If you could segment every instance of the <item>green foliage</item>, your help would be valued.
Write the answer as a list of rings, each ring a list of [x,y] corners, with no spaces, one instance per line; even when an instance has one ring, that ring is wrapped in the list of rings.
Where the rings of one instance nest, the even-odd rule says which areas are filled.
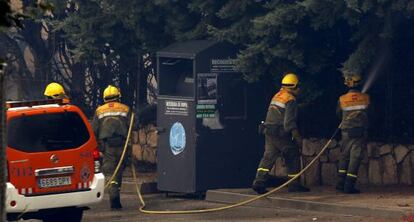
[[[9,0],[0,0],[0,31],[4,31],[5,26],[6,27],[10,27],[14,26],[19,27],[23,27],[22,23],[22,19],[27,18],[27,16],[16,12],[11,11],[10,2]]]
[[[0,27],[8,27],[12,25],[12,24],[13,18],[12,20],[11,14],[12,12],[9,4],[9,0],[0,0]]]
[[[352,0],[346,1],[320,0],[284,1],[279,0],[269,1],[238,1],[227,0],[216,13],[221,21],[215,24],[209,24],[209,32],[216,39],[230,41],[242,47],[238,59],[238,66],[245,74],[248,81],[256,81],[267,75],[271,75],[278,80],[286,71],[294,71],[303,76],[314,76],[314,78],[306,78],[309,84],[323,84],[323,76],[334,74],[339,76],[344,72],[356,72],[366,75],[379,54],[393,42],[394,35],[403,35],[403,33],[397,33],[396,29],[412,18],[414,14],[414,5],[412,1],[401,0],[395,1]]]
[[[183,41],[191,39],[214,39],[220,41],[226,40],[240,47],[237,63],[248,81],[255,81],[269,77],[277,82],[285,72],[292,71],[304,76],[309,86],[323,84],[323,76],[335,75],[340,76],[342,72],[357,72],[366,74],[384,45],[392,44],[395,35],[402,35],[396,31],[404,21],[412,19],[414,14],[414,2],[405,0],[350,0],[346,1],[328,0],[306,0],[294,1],[272,0],[179,0],[156,0],[152,1],[140,0],[81,0],[63,1],[55,0],[50,4],[40,4],[40,8],[47,11],[53,8],[55,17],[48,20],[54,31],[62,33],[71,55],[75,60],[91,64],[105,65],[111,59],[124,65],[146,53],[153,55],[158,50],[176,41]],[[103,57],[107,43],[114,52]]]
[[[54,6],[51,2],[45,1],[39,1],[37,4],[38,7],[45,12],[53,12],[54,10]]]
[[[12,10],[10,6],[10,0],[0,0],[0,30],[5,27],[12,27],[12,26],[16,27],[23,28],[23,20],[25,19],[29,19],[34,18],[41,14],[46,13],[51,13],[54,9],[53,4],[45,0],[38,1],[32,3],[34,4],[23,9],[27,12],[23,13],[12,11]]]

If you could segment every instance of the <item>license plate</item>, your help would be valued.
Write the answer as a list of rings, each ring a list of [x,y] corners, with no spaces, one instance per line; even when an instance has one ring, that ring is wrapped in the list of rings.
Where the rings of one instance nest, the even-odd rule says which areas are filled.
[[[71,185],[71,178],[70,176],[66,176],[64,177],[58,177],[44,178],[40,178],[38,182],[39,183],[39,187],[42,188],[58,187],[61,186]]]

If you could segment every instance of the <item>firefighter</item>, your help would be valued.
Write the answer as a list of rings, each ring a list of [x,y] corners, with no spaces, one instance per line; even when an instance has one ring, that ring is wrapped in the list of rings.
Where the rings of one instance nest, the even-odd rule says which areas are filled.
[[[122,154],[128,131],[130,115],[130,109],[127,105],[120,103],[120,99],[121,95],[119,89],[114,86],[110,85],[103,91],[103,97],[105,104],[97,108],[94,116],[92,122],[93,129],[98,140],[100,152],[103,156],[103,163],[102,168],[106,178],[110,179],[114,172]],[[122,183],[122,175],[126,165],[126,161],[124,160],[117,174],[110,183],[108,190],[110,201],[110,205],[111,209],[116,210],[123,208],[120,201],[120,190]],[[130,153],[130,148],[128,147],[127,157]]]
[[[355,184],[363,152],[366,146],[368,123],[368,109],[370,102],[370,98],[368,94],[362,93],[360,92],[359,88],[361,84],[361,76],[358,74],[344,74],[345,79],[344,84],[349,88],[348,92],[339,98],[337,109],[337,113],[342,120],[341,131],[342,136],[341,145],[341,154],[338,171],[338,181],[336,187],[337,190],[349,194],[359,193],[360,191],[355,188]]]
[[[279,156],[283,157],[287,166],[288,176],[291,178],[297,175],[300,170],[300,149],[302,145],[302,139],[297,126],[297,103],[295,97],[299,94],[298,77],[292,73],[288,73],[282,80],[282,86],[279,92],[274,95],[268,108],[266,119],[262,126],[265,137],[265,149],[264,154],[258,166],[256,177],[251,188],[259,194],[262,194],[267,192],[265,184],[270,170]],[[289,183],[288,192],[309,192],[308,188],[301,185],[299,178],[290,184]]]
[[[55,82],[51,82],[53,83],[48,84],[45,89],[44,94],[48,99],[68,99],[68,97],[65,92],[63,86],[60,84]]]

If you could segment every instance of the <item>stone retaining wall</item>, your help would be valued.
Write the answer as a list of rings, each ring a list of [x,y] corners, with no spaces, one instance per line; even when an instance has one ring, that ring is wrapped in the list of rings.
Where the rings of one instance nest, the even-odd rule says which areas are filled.
[[[372,185],[381,186],[401,184],[402,185],[414,185],[414,145],[386,144],[374,142],[369,142],[367,148],[364,153],[358,176],[358,183],[365,185]],[[303,179],[307,185],[334,185],[336,182],[337,170],[337,166],[340,154],[340,146],[338,142],[334,140],[326,151],[305,174]],[[148,125],[143,127],[137,132],[133,132],[132,139],[133,145],[132,147],[135,160],[156,165],[156,159],[157,137],[155,125]],[[304,140],[304,146],[302,150],[302,156],[303,164],[307,164],[319,153],[323,146],[327,143],[327,139],[321,139],[311,138]],[[287,176],[286,168],[282,159],[277,159],[275,166],[272,170],[272,174],[283,177]]]
[[[155,164],[156,162],[157,139],[157,135],[155,126],[151,124],[141,127],[138,131],[134,131],[132,134],[132,154],[135,159],[135,160],[148,163]]]
[[[414,145],[386,144],[374,142],[370,142],[365,150],[358,175],[358,183],[365,185],[372,185],[381,186],[401,184],[402,185],[414,185]],[[304,178],[306,185],[334,185],[336,182],[337,170],[337,166],[340,154],[340,147],[338,141],[333,141],[325,152],[305,174]],[[304,140],[304,146],[302,150],[302,159],[304,164],[308,163],[319,153],[323,146],[327,143],[327,139],[318,139],[312,138]],[[287,176],[286,169],[282,160],[278,159],[271,173],[277,176]]]

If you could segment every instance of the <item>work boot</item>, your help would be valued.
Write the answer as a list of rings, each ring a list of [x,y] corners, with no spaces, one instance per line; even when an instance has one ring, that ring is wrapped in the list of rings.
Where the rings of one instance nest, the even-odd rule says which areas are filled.
[[[288,187],[288,192],[309,192],[310,190],[310,189],[300,184],[301,183],[297,180],[293,181]]]
[[[120,197],[118,196],[116,197],[110,197],[110,204],[111,210],[121,210],[122,208],[122,206],[120,201]]]
[[[265,183],[264,181],[255,181],[252,186],[252,188],[256,193],[260,194],[260,195],[268,192],[266,188]]]
[[[111,203],[111,210],[115,211],[122,210],[123,207],[122,207],[121,203]]]
[[[338,177],[338,179],[335,189],[342,192],[344,191],[344,187],[346,176],[346,174],[339,174]]]
[[[352,177],[348,177],[350,176],[346,177],[346,179],[344,187],[344,193],[349,194],[357,194],[361,192],[357,189],[355,187],[356,178]]]

